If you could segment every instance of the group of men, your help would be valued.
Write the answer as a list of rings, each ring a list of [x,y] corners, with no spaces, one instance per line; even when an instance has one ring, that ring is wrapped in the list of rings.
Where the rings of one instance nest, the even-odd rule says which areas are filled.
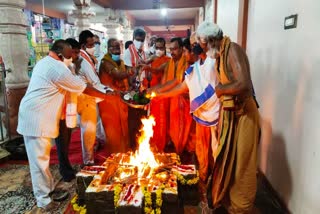
[[[94,53],[92,49],[94,45],[93,34],[89,31],[82,32],[79,37],[79,44],[74,40],[55,42],[48,56],[38,62],[34,69],[28,90],[20,105],[18,132],[24,136],[29,160],[34,192],[38,207],[48,210],[52,209],[51,193],[53,189],[52,177],[49,170],[50,141],[58,136],[60,122],[60,136],[62,132],[61,116],[65,109],[68,93],[76,94],[78,98],[77,108],[81,118],[81,133],[84,164],[93,164],[93,149],[97,119],[97,99],[102,97],[98,105],[107,140],[106,149],[108,153],[125,152],[131,149],[128,122],[130,115],[128,106],[121,101],[120,92],[144,88],[150,96],[153,91],[157,96],[150,101],[150,112],[155,118],[156,124],[151,142],[156,151],[163,152],[168,144],[173,143],[176,153],[195,152],[199,167],[200,181],[199,187],[203,207],[208,204],[215,208],[222,205],[231,213],[251,213],[256,191],[256,171],[257,147],[259,131],[259,116],[250,75],[249,62],[244,50],[225,36],[219,26],[210,22],[203,22],[189,39],[172,38],[168,47],[171,57],[166,53],[167,47],[165,39],[152,37],[150,41],[150,49],[145,52],[143,48],[147,32],[139,28],[134,31],[132,43],[126,47],[122,60],[120,42],[114,38],[108,38],[108,51],[103,57],[97,70],[93,57]],[[67,151],[68,143],[61,143],[63,158],[68,162]],[[115,92],[105,94],[106,90]],[[66,62],[73,61],[72,66]]]

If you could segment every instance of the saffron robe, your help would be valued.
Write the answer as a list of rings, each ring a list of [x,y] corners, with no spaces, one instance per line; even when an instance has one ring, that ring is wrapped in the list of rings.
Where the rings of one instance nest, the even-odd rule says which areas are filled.
[[[126,104],[122,102],[119,95],[111,95],[113,96],[108,96],[108,98],[99,103],[99,107],[100,115],[106,135],[107,139],[107,150],[108,154],[122,152],[126,152],[129,150],[128,127],[128,108]],[[103,71],[99,73],[99,77],[102,84],[107,85],[116,90],[123,91],[128,91],[128,79],[118,80],[114,78],[107,71]],[[120,65],[113,61],[110,54],[106,54],[103,59],[109,63],[120,72],[126,72],[124,64],[122,59]]]
[[[193,135],[195,130],[191,131],[192,123],[194,122],[190,114],[190,105],[188,93],[183,95],[180,95],[176,97],[169,99],[169,135],[171,139],[175,146],[176,151],[179,155],[182,153],[188,143],[189,142],[191,149],[194,142],[190,142],[192,139],[192,133]],[[173,59],[170,60],[166,70],[164,74],[164,83],[172,80],[177,79],[180,84],[184,79],[184,73],[188,66],[185,56],[183,55],[178,62],[177,68]]]

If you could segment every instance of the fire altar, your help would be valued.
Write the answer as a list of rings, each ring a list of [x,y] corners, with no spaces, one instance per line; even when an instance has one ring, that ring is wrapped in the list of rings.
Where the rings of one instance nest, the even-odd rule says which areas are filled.
[[[154,117],[142,119],[143,128],[142,126],[141,135],[138,140],[139,148],[134,152],[113,154],[100,166],[84,167],[77,175],[77,192],[80,203],[85,203],[87,211],[87,213],[128,213],[133,214],[152,213],[156,214],[165,213],[183,213],[183,204],[189,204],[194,205],[198,203],[198,199],[197,184],[199,180],[198,173],[194,165],[181,165],[178,154],[171,153],[153,153],[148,142],[153,135]]]

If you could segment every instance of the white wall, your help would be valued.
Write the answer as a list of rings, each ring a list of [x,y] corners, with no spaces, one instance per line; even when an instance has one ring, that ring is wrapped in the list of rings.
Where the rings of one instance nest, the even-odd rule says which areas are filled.
[[[210,21],[213,22],[214,20],[213,16],[214,10],[213,12],[214,4],[214,0],[205,0],[205,19],[206,21]]]
[[[238,20],[239,0],[218,0],[217,15],[217,24],[223,29],[224,35],[228,35],[232,41],[237,41],[238,25]]]
[[[247,50],[251,66],[251,72],[258,98],[261,106],[260,110],[265,126],[269,131],[265,132],[261,155],[263,164],[262,168],[270,182],[287,204],[290,211],[295,214],[314,214],[320,212],[320,92],[320,0],[314,0],[272,0],[266,1],[250,0],[249,9],[248,27]],[[298,27],[294,29],[283,30],[284,17],[298,13]],[[272,141],[268,145],[268,137]]]

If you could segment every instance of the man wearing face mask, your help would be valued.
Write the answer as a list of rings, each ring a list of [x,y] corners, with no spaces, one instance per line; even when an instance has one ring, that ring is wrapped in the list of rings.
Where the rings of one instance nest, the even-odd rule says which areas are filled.
[[[183,41],[183,51],[187,61],[190,67],[195,62],[198,60],[198,55],[195,55],[192,50],[192,46],[191,45],[190,40],[189,38],[185,38]]]
[[[64,40],[57,40],[50,50],[49,55],[39,61],[33,69],[33,73],[27,91],[20,104],[19,109],[19,114],[17,132],[23,135],[29,162],[33,192],[37,201],[37,206],[43,211],[52,213],[60,205],[52,200],[64,200],[68,195],[67,191],[58,198],[55,197],[53,176],[52,178],[49,168],[51,141],[59,135],[59,123],[63,109],[63,105],[66,92],[71,92],[79,94],[84,93],[96,97],[105,98],[106,94],[100,92],[89,85],[85,84],[80,78],[72,74],[63,62],[64,58],[69,59],[72,57],[72,50],[70,45]]]
[[[206,196],[206,184],[208,176],[209,159],[211,147],[216,147],[217,143],[216,134],[216,128],[218,121],[220,104],[218,99],[214,92],[214,88],[218,83],[218,82],[214,73],[214,60],[206,56],[207,47],[207,43],[205,42],[200,45],[196,42],[196,33],[193,33],[190,38],[191,45],[194,58],[200,58],[196,62],[185,71],[185,80],[173,88],[157,94],[156,99],[161,99],[171,97],[175,97],[178,95],[189,92],[190,102],[190,111],[194,120],[196,123],[196,140],[195,149],[196,155],[199,165],[199,173],[200,179],[199,186],[199,190],[201,194],[201,206],[203,210],[207,210],[208,206]]]
[[[167,133],[167,128],[166,120],[167,114],[163,113],[168,111],[168,100],[152,100],[150,105],[150,109],[151,115],[155,116],[156,127],[154,125],[154,134],[151,140],[152,144],[157,146],[159,152],[163,152],[165,146],[168,141],[169,137]],[[153,87],[160,84],[166,66],[170,59],[170,57],[166,56],[166,42],[164,38],[157,38],[155,41],[155,52],[156,58],[154,58],[150,66],[144,68],[148,71],[146,76],[150,76],[152,77],[148,80],[146,77],[143,82],[146,88]]]
[[[128,106],[122,102],[119,95],[113,95],[115,96],[110,96],[110,98],[99,103],[100,114],[105,131],[107,139],[107,150],[108,154],[115,153],[124,153],[129,150],[128,127]],[[127,72],[123,60],[120,59],[120,43],[117,39],[111,38],[108,41],[108,52],[103,58],[100,66],[99,77],[102,83],[110,86],[116,90],[125,92],[129,89],[128,80],[131,74]]]
[[[131,87],[135,88],[137,82],[138,84],[142,79],[140,76],[142,72],[141,68],[142,68],[141,64],[144,64],[146,60],[146,56],[144,50],[143,52],[143,47],[146,35],[146,33],[143,29],[139,28],[138,28],[134,30],[133,35],[133,44],[129,46],[129,48],[125,50],[124,55],[124,62],[128,70],[132,70],[135,74],[134,78],[129,81]]]
[[[150,36],[152,37],[150,38],[148,46],[150,46],[147,48],[149,48],[147,52],[146,53],[147,58],[151,58],[151,57],[155,56],[156,53],[155,42],[157,38],[157,36],[153,35],[154,36]]]
[[[82,94],[78,98],[78,112],[80,116],[81,139],[82,145],[83,157],[83,161],[84,165],[90,165],[94,164],[94,146],[96,138],[97,126],[97,107],[96,103],[100,101],[93,97]],[[94,34],[88,30],[80,32],[79,38],[79,42],[81,46],[80,55],[82,59],[81,68],[78,75],[87,83],[92,85],[100,91],[111,90],[110,88],[102,84],[101,83],[95,68],[95,62],[92,56],[94,53]]]
[[[94,50],[95,48],[94,54],[93,56],[97,59],[99,58],[101,53],[100,46],[101,45],[99,36],[98,35],[94,35]]]
[[[220,113],[219,138],[219,145],[214,155],[216,161],[213,170],[213,177],[210,192],[211,199],[209,203],[215,207],[222,205],[228,210],[228,213],[252,213],[252,210],[255,198],[257,183],[256,173],[257,165],[257,148],[259,137],[259,116],[258,107],[255,99],[248,58],[244,50],[237,44],[231,41],[228,36],[223,36],[223,32],[219,26],[210,22],[204,22],[199,27],[201,32],[200,36],[207,40],[209,49],[208,55],[212,58],[216,59],[215,72],[221,82],[215,87],[216,94],[220,98],[222,106]]]
[[[185,147],[192,138],[190,138],[193,132],[191,130],[192,126],[192,118],[189,113],[190,107],[188,98],[185,94],[176,97],[169,100],[169,110],[162,113],[165,114],[169,114],[169,121],[166,121],[169,127],[167,129],[169,133],[171,140],[175,146],[175,149],[178,154],[182,154],[185,149]],[[169,90],[173,88],[184,80],[184,72],[188,66],[185,55],[183,53],[183,43],[181,38],[172,38],[170,44],[170,49],[172,57],[165,69],[161,82],[162,83],[148,90],[151,91],[155,91],[156,94]]]
[[[146,32],[140,28],[136,28],[133,33],[133,44],[130,45],[129,48],[124,51],[124,56],[123,60],[127,70],[133,74],[129,79],[129,84],[130,90],[134,90],[136,91],[141,89],[141,83],[143,79],[143,72],[142,68],[146,60],[146,56],[143,47],[146,35]],[[129,137],[129,141],[133,149],[136,145],[136,137],[139,132],[140,128],[142,124],[141,121],[141,117],[145,116],[147,112],[142,109],[137,109],[129,107],[128,110],[128,117]]]
[[[71,109],[74,112],[66,112],[62,117],[60,121],[59,128],[59,136],[55,139],[56,143],[57,151],[59,162],[59,171],[62,177],[64,182],[69,182],[75,178],[75,172],[71,165],[68,157],[71,134],[72,128],[76,127],[76,116],[77,112],[76,107],[77,103],[76,102],[77,93],[66,92],[65,101],[66,105],[72,105],[76,106]],[[70,59],[64,58],[64,63],[70,70],[74,75],[79,71],[80,63],[79,56],[81,47],[79,43],[74,39],[70,38],[65,41],[72,47],[72,56]],[[70,124],[69,120],[72,120]]]

